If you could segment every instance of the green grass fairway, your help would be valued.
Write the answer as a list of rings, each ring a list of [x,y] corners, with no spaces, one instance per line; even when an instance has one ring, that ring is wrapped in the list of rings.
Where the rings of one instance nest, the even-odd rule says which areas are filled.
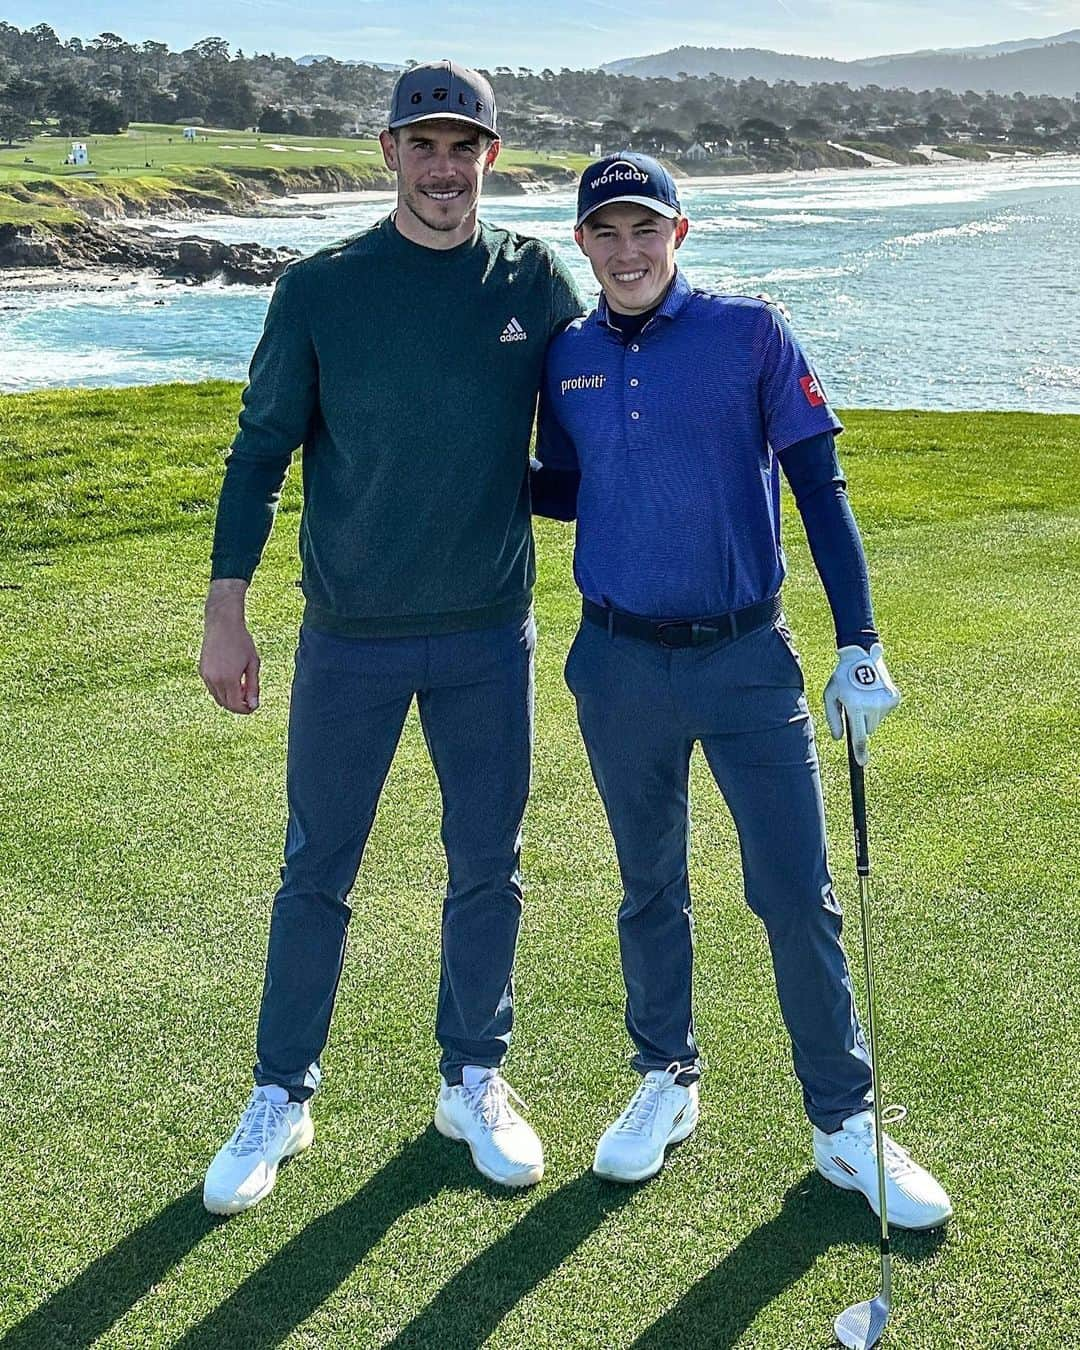
[[[20,177],[29,171],[24,158],[34,159],[34,168],[63,177],[85,177],[88,172],[115,173],[119,171],[145,177],[147,160],[160,173],[189,168],[272,168],[353,165],[370,161],[382,168],[381,152],[377,140],[315,137],[198,127],[198,140],[185,142],[182,125],[132,124],[127,132],[114,136],[94,135],[83,137],[37,136],[28,144],[0,149],[0,179],[12,173]],[[556,155],[505,148],[499,163],[530,166],[541,170],[554,164],[580,168],[588,162],[588,156]],[[62,165],[73,139],[86,142],[92,159],[89,169]]]
[[[391,183],[377,140],[260,134],[251,131],[199,128],[199,140],[185,142],[182,126],[133,124],[125,134],[82,137],[89,149],[90,166],[74,167],[63,164],[74,137],[38,136],[26,144],[0,149],[0,221],[56,220],[71,219],[71,207],[81,205],[92,211],[96,200],[111,198],[147,205],[164,193],[200,192],[229,199],[229,177],[262,175],[283,180],[311,169],[330,169],[357,188],[385,188]],[[515,176],[549,177],[569,171],[576,175],[589,162],[587,155],[558,155],[506,147],[499,156],[498,171]]]
[[[864,1203],[817,1178],[760,926],[742,903],[734,831],[700,761],[694,779],[698,1030],[707,1061],[701,1126],[653,1183],[633,1189],[599,1183],[588,1171],[596,1138],[632,1089],[613,918],[619,895],[613,854],[560,673],[577,612],[566,529],[540,524],[538,735],[526,857],[528,896],[517,977],[519,1017],[508,1071],[547,1147],[548,1176],[528,1194],[497,1193],[429,1126],[437,1078],[433,1023],[443,871],[436,785],[414,718],[407,727],[353,898],[355,919],[316,1115],[318,1141],[254,1213],[218,1224],[200,1208],[201,1175],[246,1098],[268,918],[282,845],[284,732],[299,600],[295,554],[299,475],[295,473],[252,598],[252,627],[264,656],[262,710],[238,720],[214,707],[195,674],[214,501],[239,399],[237,386],[221,383],[118,391],[41,393],[0,399],[0,813],[0,947],[3,963],[0,1347],[433,1347],[825,1350],[834,1314],[878,1289],[875,1223]],[[1080,736],[1077,626],[1080,416],[852,412],[841,447],[875,580],[878,615],[905,704],[876,737],[868,779],[886,1099],[910,1108],[896,1136],[947,1183],[958,1211],[948,1235],[898,1238],[895,1309],[886,1343],[895,1350],[1075,1346],[1080,1222],[1077,791]],[[796,519],[790,511],[788,605],[815,710],[831,666],[831,624]],[[844,755],[819,722],[835,874],[849,912],[848,947],[862,987]]]

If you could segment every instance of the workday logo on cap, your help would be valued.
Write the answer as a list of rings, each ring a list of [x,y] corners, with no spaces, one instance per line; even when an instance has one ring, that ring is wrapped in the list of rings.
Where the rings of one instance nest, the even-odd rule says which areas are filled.
[[[670,174],[657,161],[645,155],[630,150],[604,158],[586,169],[579,183],[576,229],[593,213],[604,206],[616,202],[636,203],[669,218],[681,216],[681,208],[675,183]]]
[[[622,183],[628,181],[634,181],[644,184],[649,182],[649,175],[626,160],[618,160],[608,166],[601,175],[591,179],[589,185],[590,191],[594,192],[601,187],[605,187],[610,183]]]

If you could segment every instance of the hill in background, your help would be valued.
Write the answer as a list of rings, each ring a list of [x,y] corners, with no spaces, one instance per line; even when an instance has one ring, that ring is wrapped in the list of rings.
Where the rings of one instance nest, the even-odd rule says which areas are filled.
[[[982,74],[996,62],[1065,59],[1070,91],[1080,84],[1080,43],[1065,43],[994,55],[916,54],[848,63],[752,52],[768,79],[678,73],[694,64],[690,48],[669,59],[675,74],[645,78],[596,70],[496,68],[491,73],[500,106],[500,125],[506,142],[524,150],[564,155],[633,148],[678,159],[690,173],[719,173],[922,162],[925,150],[985,160],[993,154],[1065,151],[1080,149],[1080,98],[1039,94],[978,92],[973,80],[960,95],[942,87],[942,70],[912,72],[911,88],[881,88],[898,63],[967,61],[967,71]],[[208,37],[179,53],[158,42],[131,43],[115,33],[64,41],[44,23],[24,32],[0,22],[0,139],[13,153],[12,166],[24,177],[39,154],[62,162],[72,142],[122,133],[130,124],[165,127],[250,129],[269,136],[371,139],[384,127],[395,70],[313,54],[300,59],[232,50],[225,38]],[[790,79],[784,62],[801,63],[802,82]],[[150,146],[145,143],[137,167],[153,168]],[[698,50],[699,65],[722,64]],[[748,54],[728,52],[733,69]],[[1016,71],[1007,89],[1024,88]],[[70,145],[49,146],[50,136]],[[827,82],[832,69],[844,78]]]
[[[846,83],[852,87],[876,86],[891,88],[991,91],[1006,94],[1021,89],[1028,93],[1071,98],[1080,90],[1080,28],[1045,39],[1033,39],[978,48],[924,51],[847,61],[779,53],[755,48],[728,49],[681,46],[662,53],[616,61],[601,67],[607,73],[645,78],[714,75],[737,80],[793,81],[799,83]]]

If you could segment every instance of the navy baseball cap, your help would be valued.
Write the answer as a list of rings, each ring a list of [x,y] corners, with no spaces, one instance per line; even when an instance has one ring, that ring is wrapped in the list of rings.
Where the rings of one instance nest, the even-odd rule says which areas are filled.
[[[644,206],[668,218],[676,218],[682,214],[676,185],[670,174],[655,160],[639,152],[627,151],[607,156],[585,170],[579,183],[576,228],[580,227],[591,214],[605,205],[617,202],[628,202]]]
[[[442,119],[462,121],[497,136],[496,111],[494,93],[487,79],[477,71],[447,60],[415,66],[405,71],[397,81],[392,94],[388,128],[394,130],[420,121]]]

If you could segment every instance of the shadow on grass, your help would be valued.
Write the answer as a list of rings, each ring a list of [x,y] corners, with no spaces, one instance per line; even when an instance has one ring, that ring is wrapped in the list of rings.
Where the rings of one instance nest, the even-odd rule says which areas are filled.
[[[760,1311],[802,1277],[834,1246],[860,1244],[866,1248],[865,1278],[850,1292],[849,1303],[873,1297],[880,1288],[876,1221],[862,1197],[836,1190],[812,1171],[789,1188],[777,1215],[748,1234],[717,1266],[695,1284],[674,1307],[634,1341],[630,1350],[680,1350],[684,1347],[708,1347],[712,1350],[732,1350]],[[944,1229],[921,1234],[892,1230],[893,1255],[906,1262],[918,1262],[934,1255],[944,1240]],[[804,1345],[834,1345],[827,1316],[818,1326],[819,1314],[816,1310],[808,1316]],[[841,1312],[839,1305],[829,1316]]]
[[[212,1228],[215,1221],[201,1205],[201,1187],[194,1187],[112,1248],[0,1338],[1,1350],[50,1350],[91,1345],[174,1268]]]
[[[476,1177],[465,1150],[450,1147],[431,1126],[409,1142],[348,1200],[312,1221],[200,1322],[174,1344],[173,1350],[220,1350],[224,1347],[272,1347],[281,1343],[330,1296],[397,1220],[414,1208],[422,1206],[447,1187],[475,1190]]]
[[[174,1350],[219,1350],[224,1346],[244,1346],[246,1350],[266,1350],[281,1343],[335,1291],[396,1220],[448,1188],[462,1192],[463,1204],[479,1184],[492,1198],[512,1205],[521,1194],[479,1181],[464,1149],[450,1148],[431,1126],[350,1199],[305,1228],[200,1323],[175,1344]],[[629,1201],[633,1190],[606,1186],[587,1173],[536,1203],[511,1230],[461,1268],[390,1343],[394,1350],[440,1347],[480,1346],[514,1306],[573,1253],[606,1218]]]
[[[431,1127],[407,1144],[348,1200],[310,1223],[174,1345],[174,1350],[218,1350],[226,1346],[263,1350],[283,1343],[337,1288],[401,1217],[451,1187],[466,1196],[479,1184],[464,1149],[450,1149]],[[811,1172],[789,1189],[777,1215],[751,1233],[632,1344],[632,1350],[668,1350],[705,1345],[718,1350],[733,1348],[760,1311],[804,1275],[832,1246],[859,1244],[867,1251],[865,1280],[850,1299],[869,1298],[878,1288],[873,1222],[862,1198],[838,1193]],[[470,1350],[483,1344],[511,1309],[561,1265],[607,1220],[631,1202],[638,1188],[608,1185],[587,1172],[535,1203],[511,1229],[462,1267],[392,1340],[386,1350]],[[199,1188],[193,1188],[97,1260],[0,1339],[0,1350],[58,1350],[90,1346],[187,1256],[218,1221],[203,1210]],[[942,1244],[942,1232],[921,1235],[894,1233],[894,1249],[904,1262],[925,1260]],[[827,1344],[828,1322],[807,1329],[806,1345]],[[493,1197],[513,1204],[516,1194],[481,1183]]]
[[[275,1346],[318,1307],[403,1214],[433,1198],[444,1186],[474,1187],[475,1177],[463,1150],[450,1148],[431,1127],[406,1145],[344,1204],[313,1221],[175,1345],[187,1347]],[[90,1346],[175,1268],[217,1224],[244,1222],[214,1218],[203,1209],[200,1186],[191,1189],[111,1249],[0,1338],[0,1350],[71,1350]]]
[[[618,1187],[602,1182],[589,1171],[542,1199],[509,1231],[457,1272],[415,1318],[389,1343],[385,1350],[415,1350],[453,1347],[457,1350],[482,1345],[509,1311],[567,1259],[610,1215],[619,1211],[634,1197],[634,1187]]]

